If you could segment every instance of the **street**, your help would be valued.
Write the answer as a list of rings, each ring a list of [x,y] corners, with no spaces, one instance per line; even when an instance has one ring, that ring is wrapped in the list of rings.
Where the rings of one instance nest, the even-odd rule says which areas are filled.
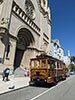
[[[59,82],[56,86],[48,87],[43,87],[29,86],[25,88],[15,91],[1,95],[0,96],[0,100],[75,100],[75,75],[72,76],[68,78],[64,81]]]

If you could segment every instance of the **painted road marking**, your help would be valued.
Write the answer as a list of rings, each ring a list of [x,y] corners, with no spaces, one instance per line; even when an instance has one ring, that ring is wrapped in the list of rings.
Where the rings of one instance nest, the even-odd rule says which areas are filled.
[[[72,76],[68,78],[64,81],[60,82],[55,86],[49,89],[48,89],[40,94],[36,96],[29,100],[34,100],[38,98],[48,92],[52,90],[61,85],[67,81],[71,78],[74,76]]]

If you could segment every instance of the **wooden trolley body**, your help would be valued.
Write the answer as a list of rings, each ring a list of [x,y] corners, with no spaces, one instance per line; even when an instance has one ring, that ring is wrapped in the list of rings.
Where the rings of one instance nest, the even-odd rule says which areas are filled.
[[[31,59],[30,64],[31,68],[30,66],[30,74],[31,72],[30,80],[31,78],[30,84],[32,82],[36,84],[37,82],[38,84],[45,83],[57,83],[57,81],[64,79],[66,79],[66,68],[65,63],[64,63],[61,61],[57,59],[47,55],[39,55],[41,56],[37,56],[36,58]]]

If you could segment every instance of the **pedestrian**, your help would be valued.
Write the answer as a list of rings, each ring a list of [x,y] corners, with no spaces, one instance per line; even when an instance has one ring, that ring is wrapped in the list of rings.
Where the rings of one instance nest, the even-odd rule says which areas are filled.
[[[8,75],[9,77],[10,70],[11,69],[7,68],[5,69],[4,70],[2,76],[3,77],[3,81],[6,81],[4,80],[9,81]]]
[[[27,69],[25,68],[24,76],[27,76]]]

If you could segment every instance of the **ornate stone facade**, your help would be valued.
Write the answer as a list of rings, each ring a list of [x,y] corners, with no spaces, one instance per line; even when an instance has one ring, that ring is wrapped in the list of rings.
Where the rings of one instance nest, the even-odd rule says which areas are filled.
[[[18,67],[22,65],[22,66],[27,67],[29,67],[29,64],[30,58],[35,57],[40,54],[42,53],[46,53],[48,54],[50,53],[50,49],[51,33],[51,25],[50,10],[47,3],[48,3],[47,0],[1,0],[0,3],[0,36],[0,63],[10,66]]]

